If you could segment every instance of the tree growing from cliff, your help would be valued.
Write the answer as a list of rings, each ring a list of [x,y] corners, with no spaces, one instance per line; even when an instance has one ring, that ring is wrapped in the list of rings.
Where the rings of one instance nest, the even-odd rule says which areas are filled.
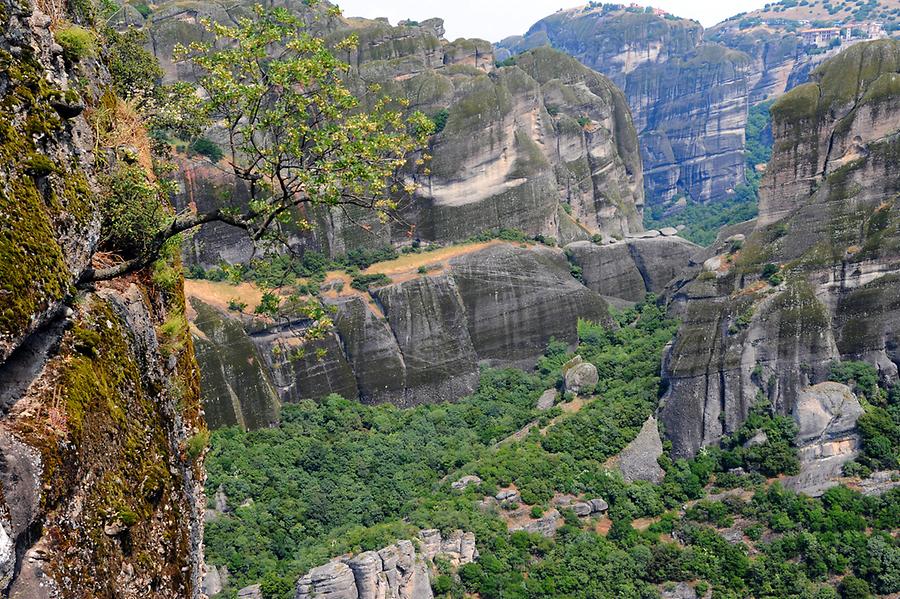
[[[435,127],[431,119],[418,112],[407,114],[405,103],[381,97],[365,111],[346,85],[348,65],[336,58],[324,40],[307,32],[302,21],[284,9],[265,10],[257,6],[255,18],[240,18],[235,26],[204,22],[213,40],[175,49],[178,60],[188,64],[196,75],[196,84],[180,83],[169,88],[158,118],[174,129],[200,131],[213,125],[225,147],[225,168],[249,190],[249,203],[241,208],[224,207],[207,212],[186,211],[165,220],[156,231],[145,231],[146,243],[140,244],[140,251],[118,252],[126,259],[109,267],[87,270],[80,284],[112,279],[144,268],[155,261],[169,239],[206,223],[220,222],[245,230],[254,244],[265,245],[278,242],[283,225],[302,231],[311,228],[310,220],[316,207],[347,209],[387,219],[399,195],[413,191],[398,175],[412,152],[422,146]],[[353,36],[336,45],[335,50],[345,50],[356,45]]]

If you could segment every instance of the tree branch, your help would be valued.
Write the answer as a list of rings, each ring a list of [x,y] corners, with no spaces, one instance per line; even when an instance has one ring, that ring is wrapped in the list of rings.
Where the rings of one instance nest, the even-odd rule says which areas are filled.
[[[148,266],[158,259],[161,251],[166,242],[173,237],[181,233],[211,222],[220,222],[246,230],[250,229],[251,214],[240,216],[229,214],[217,209],[211,212],[200,214],[183,214],[176,217],[170,224],[155,235],[147,250],[137,257],[107,268],[95,269],[90,267],[83,272],[76,283],[76,288],[83,288],[100,281],[105,281],[138,271]]]

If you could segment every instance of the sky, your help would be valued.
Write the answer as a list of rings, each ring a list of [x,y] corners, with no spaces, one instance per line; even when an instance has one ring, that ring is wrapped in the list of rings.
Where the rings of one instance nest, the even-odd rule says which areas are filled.
[[[343,10],[345,15],[371,18],[386,17],[394,24],[403,19],[422,20],[433,17],[442,17],[445,21],[446,37],[451,40],[459,37],[480,38],[495,42],[511,35],[523,34],[535,22],[559,9],[585,4],[588,0],[334,0]],[[651,5],[682,17],[696,19],[707,28],[737,13],[762,7],[767,0],[641,0],[635,0],[640,5]],[[620,3],[629,3],[633,0],[616,0]]]

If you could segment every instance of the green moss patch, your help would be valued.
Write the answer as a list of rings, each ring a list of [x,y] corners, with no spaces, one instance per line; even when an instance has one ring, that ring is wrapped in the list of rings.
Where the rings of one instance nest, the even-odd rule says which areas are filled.
[[[32,316],[46,310],[53,302],[61,300],[68,292],[70,276],[42,201],[32,180],[23,178],[15,178],[0,186],[0,337],[19,335],[29,327]]]
[[[819,98],[819,86],[814,83],[806,83],[795,88],[778,99],[771,107],[771,113],[774,121],[785,121],[796,122],[815,118],[817,113]]]
[[[23,440],[42,451],[44,490],[41,506],[46,513],[45,533],[56,539],[54,549],[61,558],[50,561],[55,579],[74,581],[70,590],[79,596],[112,596],[106,585],[118,575],[123,560],[128,559],[142,574],[174,588],[188,583],[181,569],[188,551],[182,510],[182,481],[177,472],[167,433],[171,425],[161,408],[164,390],[144,379],[129,339],[129,333],[109,303],[92,296],[85,313],[63,340],[60,356],[48,366],[53,375],[52,393],[41,400],[44,404],[34,417],[26,416],[15,423]],[[165,547],[167,553],[145,563],[128,553],[156,553],[158,547]],[[45,410],[59,410],[55,426],[48,429]],[[71,519],[72,497],[81,497],[78,517]]]

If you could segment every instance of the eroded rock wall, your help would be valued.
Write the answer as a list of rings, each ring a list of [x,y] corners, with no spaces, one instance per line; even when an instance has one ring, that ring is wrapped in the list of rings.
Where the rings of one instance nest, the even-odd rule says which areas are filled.
[[[54,11],[55,19],[37,9],[33,3],[1,1],[0,6],[0,399],[0,591],[5,596],[34,598],[119,597],[198,598],[202,551],[202,459],[205,441],[196,365],[184,315],[185,308],[176,261],[158,263],[171,277],[156,279],[147,271],[82,290],[76,286],[97,248],[100,226],[98,179],[116,164],[117,147],[106,147],[96,140],[94,124],[86,117],[109,88],[104,66],[87,57],[76,67],[53,37],[62,17],[72,18],[61,3],[40,4]]]
[[[660,294],[669,282],[683,271],[691,262],[692,257],[700,251],[700,247],[680,237],[674,236],[662,236],[653,238],[630,238],[620,242],[603,245],[586,242],[575,242],[564,247],[573,261],[581,268],[583,281],[588,288],[615,303],[634,303],[643,300],[647,293]]]
[[[647,201],[653,204],[665,204],[681,193],[699,202],[724,199],[744,180],[744,135],[751,72],[751,58],[744,53],[716,43],[703,43],[703,28],[695,21],[626,10],[609,10],[601,6],[562,10],[538,22],[522,37],[507,38],[498,44],[501,58],[527,49],[548,45],[570,54],[587,66],[609,77],[623,90],[634,115],[634,121],[641,143]]]
[[[450,259],[439,271],[411,276],[402,281],[365,292],[326,293],[322,301],[334,308],[334,330],[323,340],[317,341],[299,358],[291,356],[291,343],[306,324],[302,321],[273,323],[216,310],[192,299],[198,309],[195,333],[204,380],[209,377],[222,382],[204,387],[204,401],[213,426],[236,423],[252,429],[277,415],[277,403],[337,394],[370,403],[387,402],[405,406],[426,402],[453,401],[477,389],[479,364],[532,366],[551,338],[575,344],[577,319],[608,320],[606,301],[571,276],[570,265],[562,249],[497,243]],[[222,419],[212,419],[213,414],[226,414]]]
[[[388,96],[410,99],[411,108],[429,115],[446,114],[445,127],[434,135],[427,149],[433,160],[407,173],[418,189],[412,196],[399,198],[403,223],[378,223],[371,215],[322,210],[310,216],[317,226],[315,232],[292,236],[292,245],[317,248],[336,256],[361,247],[375,247],[408,242],[409,237],[440,242],[458,241],[502,227],[564,240],[590,239],[592,235],[622,236],[642,230],[643,176],[637,138],[626,99],[611,81],[560,52],[543,47],[521,57],[514,66],[495,68],[492,46],[487,41],[461,39],[451,42],[444,39],[441,19],[392,26],[385,21],[329,17],[296,1],[284,5],[307,21],[311,30],[335,43],[352,34],[359,36],[358,48],[340,54],[351,66],[350,86],[365,103],[374,99],[367,87],[377,82]],[[250,4],[186,3],[162,4],[147,23],[153,50],[171,80],[193,78],[193,74],[172,60],[175,44],[207,39],[199,20],[204,18],[224,22],[248,12]],[[181,206],[196,205],[202,208],[246,202],[246,193],[197,159],[184,162]],[[246,260],[252,248],[218,225],[205,227],[191,242],[189,258],[206,266]]]
[[[897,339],[900,319],[900,208],[898,204],[900,151],[900,105],[898,101],[900,42],[886,40],[855,45],[813,72],[812,81],[789,92],[773,105],[774,153],[763,181],[760,216],[741,245],[720,236],[701,272],[669,289],[672,311],[684,321],[663,367],[670,384],[660,414],[675,455],[690,455],[738,427],[760,394],[781,413],[792,414],[803,390],[826,379],[832,361],[865,360],[877,366],[883,379],[896,382],[899,362]],[[779,268],[778,278],[761,277],[766,263]]]

